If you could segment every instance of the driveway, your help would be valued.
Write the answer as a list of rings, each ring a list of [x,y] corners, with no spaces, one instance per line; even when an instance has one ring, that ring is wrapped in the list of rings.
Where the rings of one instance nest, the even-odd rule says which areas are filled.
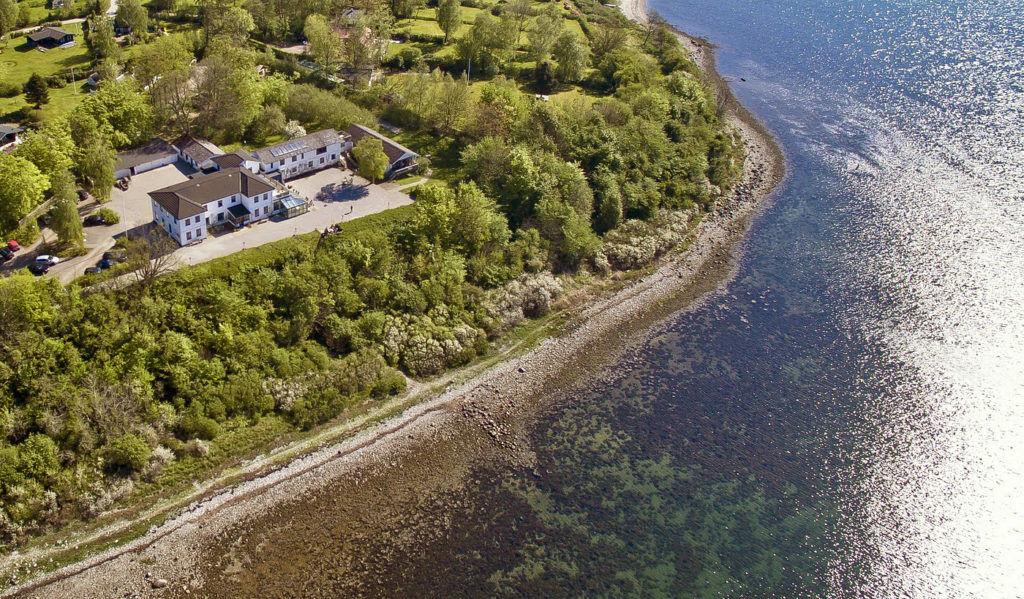
[[[292,236],[325,229],[331,225],[413,203],[410,197],[396,190],[382,188],[356,176],[351,186],[342,187],[342,182],[348,179],[350,172],[340,168],[330,168],[307,176],[287,181],[286,186],[312,203],[309,212],[286,220],[269,220],[241,229],[206,239],[198,244],[182,248],[175,252],[177,259],[176,266],[196,264]]]
[[[114,210],[120,215],[121,221],[114,225],[85,227],[85,243],[88,253],[83,256],[68,259],[50,269],[49,274],[56,277],[64,284],[81,275],[86,267],[95,265],[103,253],[114,246],[116,237],[148,224],[153,221],[151,202],[148,193],[155,190],[186,180],[190,171],[175,163],[133,177],[127,190],[123,191],[115,187],[112,191],[110,201],[102,206]],[[80,206],[83,216],[96,210],[101,206],[91,201],[88,206]]]

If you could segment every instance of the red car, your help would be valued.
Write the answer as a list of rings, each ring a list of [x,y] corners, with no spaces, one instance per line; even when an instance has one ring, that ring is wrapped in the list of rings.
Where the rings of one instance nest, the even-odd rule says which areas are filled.
[[[18,252],[21,248],[21,247],[18,242],[14,240],[11,240],[7,242],[7,248],[13,252]]]

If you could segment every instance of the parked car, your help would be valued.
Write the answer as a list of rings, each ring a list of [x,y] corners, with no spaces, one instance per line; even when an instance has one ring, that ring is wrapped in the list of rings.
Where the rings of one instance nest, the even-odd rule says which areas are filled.
[[[5,262],[13,258],[15,253],[6,247],[0,247],[0,262]]]
[[[58,264],[60,262],[60,258],[56,256],[44,254],[36,257],[35,263],[40,264],[45,264],[51,266]]]
[[[42,263],[36,262],[31,264],[27,267],[29,271],[33,274],[37,276],[44,274],[49,270],[50,266],[48,263]]]
[[[91,274],[96,274],[101,273],[103,269],[101,267],[97,266],[90,266],[92,267],[88,267],[84,270],[84,274],[88,275]]]
[[[95,214],[91,214],[86,216],[83,220],[84,226],[91,226],[104,225],[106,224],[105,220],[102,215],[97,213]]]
[[[11,240],[7,242],[7,247],[10,251],[15,252],[19,251],[21,248],[20,244],[15,240]]]
[[[77,194],[80,201],[86,201],[92,198],[91,194],[83,189],[78,189]]]
[[[102,258],[117,263],[121,263],[127,261],[127,253],[122,250],[113,250],[104,253]]]
[[[108,269],[118,264],[112,260],[107,258],[103,258],[103,259],[99,261],[97,265],[101,270]]]

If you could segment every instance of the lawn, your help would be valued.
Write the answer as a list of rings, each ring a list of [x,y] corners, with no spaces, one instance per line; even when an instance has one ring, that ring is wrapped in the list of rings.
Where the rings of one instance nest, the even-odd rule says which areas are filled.
[[[5,67],[5,79],[21,84],[27,81],[33,72],[46,76],[61,72],[66,72],[74,67],[77,75],[87,68],[90,60],[83,40],[81,22],[65,25],[66,30],[73,34],[76,44],[72,47],[64,49],[60,48],[48,49],[44,52],[29,48],[26,36],[18,37],[10,41],[0,54],[0,61]]]

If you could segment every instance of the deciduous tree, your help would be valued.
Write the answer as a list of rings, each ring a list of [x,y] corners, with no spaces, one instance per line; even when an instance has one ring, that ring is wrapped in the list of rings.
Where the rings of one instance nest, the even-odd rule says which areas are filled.
[[[0,0],[0,37],[17,27],[18,19],[20,11],[18,4],[15,0]]]
[[[437,9],[437,21],[439,26],[444,33],[444,43],[447,44],[451,36],[457,32],[461,24],[461,13],[459,0],[441,0]]]
[[[358,164],[358,171],[361,176],[375,182],[384,176],[389,165],[388,156],[384,153],[382,144],[380,140],[371,136],[365,136],[352,148],[353,156]]]
[[[10,232],[18,226],[18,221],[42,202],[45,192],[49,185],[46,176],[33,164],[24,158],[10,154],[0,154],[0,231]]]
[[[139,0],[119,0],[116,16],[116,21],[131,28],[131,39],[133,43],[138,39],[145,36],[149,23],[149,17],[148,12]]]
[[[77,207],[78,199],[75,187],[73,175],[67,170],[50,177],[50,194],[53,199],[50,226],[57,234],[60,241],[67,243],[81,243],[84,238],[82,221],[79,215]]]
[[[69,132],[67,122],[62,119],[60,121],[46,125],[39,129],[29,131],[24,136],[21,143],[15,148],[14,153],[30,161],[47,177],[52,177],[72,167],[75,147]]]
[[[92,136],[86,145],[80,147],[78,164],[80,174],[88,183],[90,191],[96,199],[102,202],[109,199],[111,190],[115,181],[115,171],[117,155],[104,136]]]
[[[119,61],[122,56],[122,51],[116,40],[112,20],[105,17],[100,17],[92,20],[93,29],[92,33],[88,34],[88,45],[93,58],[97,60],[109,59]]]
[[[328,73],[333,73],[341,59],[343,50],[343,43],[341,37],[332,29],[325,16],[318,14],[311,14],[306,19],[303,32],[309,44],[310,53],[318,64]]]
[[[531,55],[536,62],[543,62],[549,58],[554,44],[563,29],[563,20],[556,7],[552,9],[555,5],[554,4],[536,17],[533,28],[528,32],[531,48]]]
[[[556,75],[560,81],[570,83],[580,81],[585,74],[589,59],[589,50],[577,34],[567,28],[559,37],[553,48],[553,57],[557,62]]]
[[[516,44],[520,43],[522,35],[526,28],[529,22],[529,18],[533,15],[532,0],[512,0],[504,5],[503,11],[511,16],[516,25],[517,33]]]

